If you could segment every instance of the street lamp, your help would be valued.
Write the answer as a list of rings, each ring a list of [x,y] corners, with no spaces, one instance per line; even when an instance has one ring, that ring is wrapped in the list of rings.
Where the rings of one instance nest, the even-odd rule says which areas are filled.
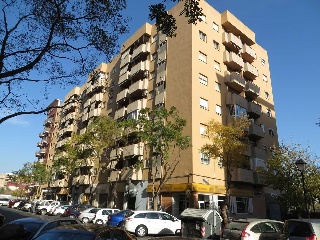
[[[308,203],[306,194],[305,183],[304,172],[306,168],[306,164],[307,164],[304,160],[300,159],[298,159],[295,163],[297,167],[301,174],[303,189],[304,194],[305,208],[307,216],[307,218],[310,218],[309,213]]]

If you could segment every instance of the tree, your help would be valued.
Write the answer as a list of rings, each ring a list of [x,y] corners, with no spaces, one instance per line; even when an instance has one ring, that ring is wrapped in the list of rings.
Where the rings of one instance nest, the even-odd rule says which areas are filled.
[[[222,216],[226,224],[228,221],[226,210],[227,206],[230,210],[230,194],[232,174],[233,170],[237,168],[245,167],[249,164],[249,160],[245,153],[248,151],[248,142],[247,131],[249,127],[250,123],[246,117],[234,118],[232,123],[225,125],[221,123],[214,120],[209,121],[207,125],[207,129],[208,139],[213,143],[205,144],[200,151],[208,155],[208,157],[218,159],[221,165],[225,169],[226,179],[226,200],[222,208]]]
[[[298,144],[287,145],[282,143],[277,147],[271,147],[271,156],[266,163],[266,168],[264,169],[260,168],[259,171],[262,175],[266,183],[275,189],[280,190],[280,194],[277,199],[283,210],[287,213],[291,211],[295,211],[300,215],[304,211],[305,207],[302,183],[301,174],[294,163],[299,159],[303,159],[307,164],[304,172],[306,189],[308,204],[310,206],[314,206],[315,200],[319,199],[320,173],[318,166],[319,160],[317,157],[312,157],[308,149]]]
[[[184,127],[186,126],[186,120],[180,117],[178,111],[175,107],[171,107],[169,110],[162,108],[155,108],[153,111],[147,108],[140,111],[138,119],[136,122],[137,126],[140,130],[138,133],[138,137],[144,144],[147,151],[147,157],[151,165],[155,166],[155,170],[152,174],[152,180],[153,190],[152,194],[153,200],[153,208],[155,211],[158,207],[158,197],[164,184],[169,180],[174,172],[176,167],[180,160],[181,151],[189,147],[190,147],[190,136],[184,136],[182,132]],[[155,188],[156,181],[158,173],[160,177],[157,182],[157,188]]]
[[[120,50],[118,40],[120,35],[129,31],[129,18],[122,15],[122,11],[127,7],[126,0],[92,0],[88,1],[76,0],[27,0],[23,1],[15,0],[3,0],[0,5],[2,13],[0,20],[0,104],[4,117],[0,118],[0,123],[13,117],[25,114],[37,114],[46,112],[53,107],[47,108],[42,105],[43,101],[48,97],[48,91],[52,85],[62,86],[75,85],[97,65],[97,61],[102,61],[96,57],[104,55],[107,62]],[[169,36],[175,36],[176,23],[174,18],[165,10],[167,2],[173,2],[177,0],[162,0],[162,3],[150,5],[150,20],[155,20],[159,31],[162,31]],[[188,18],[189,23],[196,23],[203,11],[199,6],[199,0],[184,0],[184,10],[180,13]],[[38,95],[27,91],[30,87],[40,90]]]
[[[97,169],[97,173],[103,173],[109,163],[105,155],[107,148],[113,146],[116,140],[121,134],[121,129],[119,124],[113,119],[107,116],[99,116],[92,121],[84,134],[76,135],[78,134],[73,135],[71,139],[58,154],[57,160],[53,162],[54,171],[58,172],[68,178],[69,188],[72,186],[72,182],[75,175],[75,171],[82,168],[88,176],[90,189],[89,196],[89,201],[92,205],[93,195],[93,183],[94,181],[93,176],[96,178],[97,175],[93,175],[91,170],[93,165]]]

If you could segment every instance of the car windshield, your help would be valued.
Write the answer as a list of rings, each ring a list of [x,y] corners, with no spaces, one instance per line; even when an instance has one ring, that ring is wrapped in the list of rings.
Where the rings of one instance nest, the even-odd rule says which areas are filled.
[[[94,234],[87,234],[83,232],[72,232],[74,233],[68,232],[47,232],[43,234],[36,238],[34,239],[37,240],[94,240],[95,238]]]
[[[225,227],[225,229],[233,230],[237,230],[242,231],[242,229],[246,228],[244,227],[248,225],[248,222],[245,222],[235,221],[233,222],[232,222]]]

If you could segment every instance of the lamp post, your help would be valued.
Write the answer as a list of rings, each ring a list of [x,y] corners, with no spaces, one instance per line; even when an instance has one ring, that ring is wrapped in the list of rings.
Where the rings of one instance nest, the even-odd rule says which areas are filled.
[[[306,193],[305,184],[304,172],[306,168],[306,164],[307,164],[304,160],[300,159],[298,159],[295,163],[297,167],[301,174],[303,189],[304,194],[305,208],[307,216],[307,218],[310,218],[308,204],[307,197]]]

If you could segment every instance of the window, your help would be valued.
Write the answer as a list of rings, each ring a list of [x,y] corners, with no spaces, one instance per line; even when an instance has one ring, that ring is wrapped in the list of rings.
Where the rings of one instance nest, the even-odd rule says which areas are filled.
[[[200,124],[200,134],[203,135],[207,135],[207,125],[203,124]]]
[[[214,61],[214,68],[219,71],[220,71],[220,63],[216,61]]]
[[[222,110],[221,106],[217,105],[216,106],[216,112],[218,115],[222,115]]]
[[[156,71],[152,71],[150,74],[150,79],[152,79],[156,77]]]
[[[206,16],[204,15],[200,15],[202,16],[199,16],[200,21],[205,22],[206,22]]]
[[[128,119],[134,119],[138,120],[139,112],[139,110],[135,110],[135,111],[129,113],[127,116]]]
[[[268,97],[270,97],[268,92],[265,92],[265,98],[268,99],[270,98]]]
[[[208,101],[202,98],[200,98],[200,108],[202,108],[208,110]]]
[[[217,82],[215,82],[215,89],[217,92],[221,92],[221,84]]]
[[[152,61],[156,60],[157,56],[157,53],[156,52],[152,54],[151,57],[151,61]]]
[[[207,86],[208,82],[208,78],[205,76],[201,74],[199,74],[199,81],[202,85],[203,84]]]
[[[264,59],[261,59],[261,63],[264,67],[265,65],[266,64]]]
[[[267,115],[268,117],[272,117],[272,114],[270,109],[267,109]]]
[[[202,61],[206,63],[207,61],[207,55],[201,52],[199,52],[199,60]]]
[[[218,42],[214,40],[213,41],[213,47],[218,50],[220,50],[220,47]]]
[[[269,128],[269,135],[272,137],[274,137],[274,130],[271,128]]]
[[[252,198],[240,197],[231,196],[230,198],[231,212],[235,214],[247,213],[253,213],[253,209]]]
[[[158,39],[158,34],[157,34],[153,36],[152,39],[152,43],[156,42]]]
[[[267,76],[266,75],[262,75],[262,78],[264,82],[268,82]]]
[[[201,164],[210,164],[210,160],[208,154],[201,152],[200,154],[200,158]]]
[[[219,27],[214,21],[213,23],[213,29],[218,32],[219,32]]]
[[[265,128],[264,124],[260,124],[260,126],[262,129],[263,133],[265,133]]]
[[[247,116],[247,109],[238,105],[230,105],[229,108],[229,112],[231,116],[239,117],[243,116]]]
[[[200,31],[199,32],[199,37],[202,41],[207,42],[207,36],[204,32]]]

